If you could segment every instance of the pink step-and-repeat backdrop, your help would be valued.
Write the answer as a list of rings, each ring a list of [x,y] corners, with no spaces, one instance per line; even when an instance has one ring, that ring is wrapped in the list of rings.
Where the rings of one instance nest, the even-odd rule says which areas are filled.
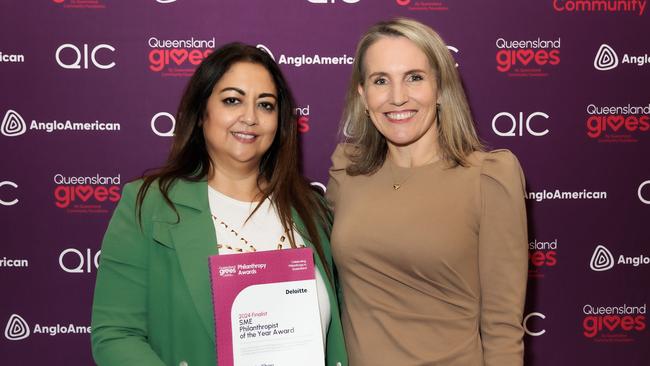
[[[285,73],[298,100],[298,121],[304,144],[305,175],[316,184],[326,184],[329,157],[337,142],[337,129],[357,40],[372,23],[400,15],[420,20],[440,32],[456,60],[467,90],[481,137],[493,148],[508,148],[518,156],[526,173],[529,220],[529,289],[525,315],[527,366],[602,365],[650,365],[650,333],[646,311],[650,296],[650,19],[648,0],[505,0],[501,1],[459,0],[52,0],[30,1],[3,0],[0,4],[0,156],[0,292],[0,363],[8,365],[92,365],[89,337],[90,311],[101,240],[124,183],[164,161],[174,128],[174,114],[183,88],[196,65],[214,48],[235,40],[257,45],[273,55]]]

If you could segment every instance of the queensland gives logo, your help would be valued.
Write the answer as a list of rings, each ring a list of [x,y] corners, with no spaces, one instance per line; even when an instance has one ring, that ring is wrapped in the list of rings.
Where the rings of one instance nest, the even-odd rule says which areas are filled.
[[[446,1],[440,0],[433,1],[413,0],[395,0],[395,3],[400,6],[405,7],[411,11],[445,11],[449,10]]]
[[[102,0],[52,0],[54,3],[62,5],[63,8],[70,9],[83,9],[98,10],[102,10],[106,8],[106,1]]]
[[[650,57],[647,53],[634,55],[628,53],[624,53],[619,62],[619,58],[617,53],[610,45],[602,44],[596,54],[594,61],[594,68],[601,71],[613,70],[619,66],[625,66],[642,67],[650,65]]]
[[[30,334],[30,330],[29,326],[25,320],[21,316],[17,314],[12,314],[9,319],[6,325],[5,330],[5,337],[9,340],[14,341],[21,340],[27,338]]]
[[[534,40],[507,40],[499,37],[496,41],[496,46],[498,50],[496,54],[496,67],[499,72],[515,77],[545,77],[549,75],[549,71],[554,67],[560,64],[560,55],[561,39],[549,40],[538,38]]]
[[[15,110],[9,109],[5,114],[0,127],[0,131],[4,136],[11,137],[19,136],[29,131],[45,132],[50,133],[55,133],[73,131],[109,133],[122,130],[119,122],[105,122],[97,120],[92,121],[82,121],[66,119],[60,121],[56,119],[52,120],[43,120],[39,121],[32,119],[28,126],[24,118]]]
[[[647,0],[624,0],[620,1],[608,0],[552,0],[553,9],[557,12],[576,12],[599,13],[603,12],[608,13],[634,13],[640,16],[644,14],[647,3]]]
[[[196,39],[192,37],[188,39],[159,39],[155,37],[150,37],[147,42],[150,49],[148,54],[149,68],[152,72],[158,73],[164,77],[171,76],[177,76],[187,77],[192,76],[196,67],[214,50],[216,41],[214,37],[210,39]]]
[[[113,176],[103,176],[99,174],[92,176],[68,176],[59,173],[54,176],[53,180],[55,184],[53,192],[56,207],[64,209],[69,213],[101,214],[108,213],[110,208],[121,198],[120,174]]]
[[[310,120],[310,106],[309,104],[305,106],[300,106],[296,107],[295,112],[297,119],[298,128],[299,132],[304,133],[309,132],[310,128],[309,122]]]
[[[647,135],[650,128],[650,102],[646,105],[636,105],[628,104],[624,106],[597,106],[594,104],[589,104],[586,109],[588,117],[586,119],[586,133],[589,138],[602,142],[610,143],[614,142],[623,143],[633,143],[638,142],[641,135]]]
[[[594,271],[600,272],[610,270],[616,265],[626,265],[634,267],[638,267],[642,265],[650,265],[650,258],[644,254],[634,255],[636,256],[619,255],[616,258],[609,249],[603,245],[597,245],[590,259],[590,268]]]
[[[5,136],[12,137],[21,135],[25,133],[27,129],[26,123],[20,114],[15,111],[10,109],[6,113],[1,123],[0,128],[0,132]]]
[[[631,342],[646,329],[646,311],[647,305],[645,304],[638,306],[629,306],[625,304],[618,306],[597,306],[588,304],[583,306],[582,311],[584,315],[582,326],[582,332],[585,337],[596,342]]]
[[[539,241],[535,239],[529,243],[529,278],[543,278],[545,275],[545,269],[548,268],[557,266],[558,238],[551,241]]]

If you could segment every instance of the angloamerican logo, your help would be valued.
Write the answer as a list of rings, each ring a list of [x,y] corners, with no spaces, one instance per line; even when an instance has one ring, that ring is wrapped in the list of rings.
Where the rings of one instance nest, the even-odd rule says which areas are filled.
[[[90,334],[91,330],[91,326],[81,326],[70,323],[66,324],[44,325],[36,323],[32,329],[23,317],[15,313],[10,316],[5,327],[5,338],[11,341],[19,341],[27,338],[31,335],[42,334],[50,336],[55,336],[63,334]]]
[[[610,270],[616,265],[629,265],[633,267],[637,267],[650,264],[650,257],[643,254],[633,256],[619,255],[616,260],[614,256],[610,250],[603,245],[597,245],[590,259],[590,268],[594,271],[600,272]]]
[[[538,202],[541,202],[545,200],[602,200],[607,199],[607,192],[603,191],[589,191],[585,189],[581,191],[562,191],[558,189],[553,190],[549,190],[543,189],[545,190],[534,192],[536,191],[530,191],[525,193],[525,198],[529,200],[534,200]]]
[[[325,56],[318,54],[313,54],[309,55],[305,54],[295,55],[287,55],[283,53],[278,57],[265,45],[259,43],[256,47],[261,50],[266,52],[280,65],[290,65],[296,67],[301,67],[305,65],[352,65],[355,58],[346,54],[331,56]]]
[[[596,53],[594,61],[594,68],[601,71],[606,71],[615,69],[620,65],[629,65],[639,67],[650,65],[650,57],[647,53],[634,55],[625,52],[620,59],[613,47],[607,44],[602,44]]]
[[[106,122],[97,120],[91,121],[75,121],[68,119],[62,121],[56,120],[38,121],[33,119],[28,126],[23,117],[16,110],[8,109],[0,125],[0,133],[5,136],[10,137],[20,136],[30,130],[51,133],[56,132],[79,131],[89,132],[93,131],[102,132],[111,132],[120,131],[121,127],[120,123],[114,122]]]

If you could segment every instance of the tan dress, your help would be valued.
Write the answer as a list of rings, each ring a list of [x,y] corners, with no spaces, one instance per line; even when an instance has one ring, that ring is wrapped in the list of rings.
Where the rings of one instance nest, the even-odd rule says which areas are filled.
[[[351,366],[406,366],[425,365],[502,366],[523,365],[523,329],[521,325],[527,274],[527,237],[523,175],[516,157],[507,150],[471,154],[471,167],[449,168],[441,161],[415,168],[399,168],[387,162],[375,174],[368,176],[349,176],[344,171],[348,163],[341,144],[333,154],[327,196],[334,208],[335,218],[331,243],[343,293],[342,321]],[[403,183],[397,192],[392,187],[393,183]]]

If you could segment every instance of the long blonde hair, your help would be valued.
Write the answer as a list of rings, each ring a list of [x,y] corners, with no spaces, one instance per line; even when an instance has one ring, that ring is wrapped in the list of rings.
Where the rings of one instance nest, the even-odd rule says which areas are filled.
[[[358,86],[363,84],[365,79],[364,58],[369,47],[383,37],[404,37],[414,43],[426,56],[435,74],[440,104],[437,123],[438,135],[438,142],[442,159],[446,160],[451,166],[467,166],[467,156],[475,151],[483,151],[483,146],[477,135],[468,103],[455,62],[446,45],[439,35],[429,27],[415,20],[404,18],[398,18],[374,24],[364,35],[358,43],[352,73],[341,123],[341,131],[345,136],[347,141],[355,147],[346,151],[351,162],[347,169],[349,175],[371,174],[381,167],[386,159],[387,145],[386,139],[374,126],[366,112],[364,103],[358,92]]]

